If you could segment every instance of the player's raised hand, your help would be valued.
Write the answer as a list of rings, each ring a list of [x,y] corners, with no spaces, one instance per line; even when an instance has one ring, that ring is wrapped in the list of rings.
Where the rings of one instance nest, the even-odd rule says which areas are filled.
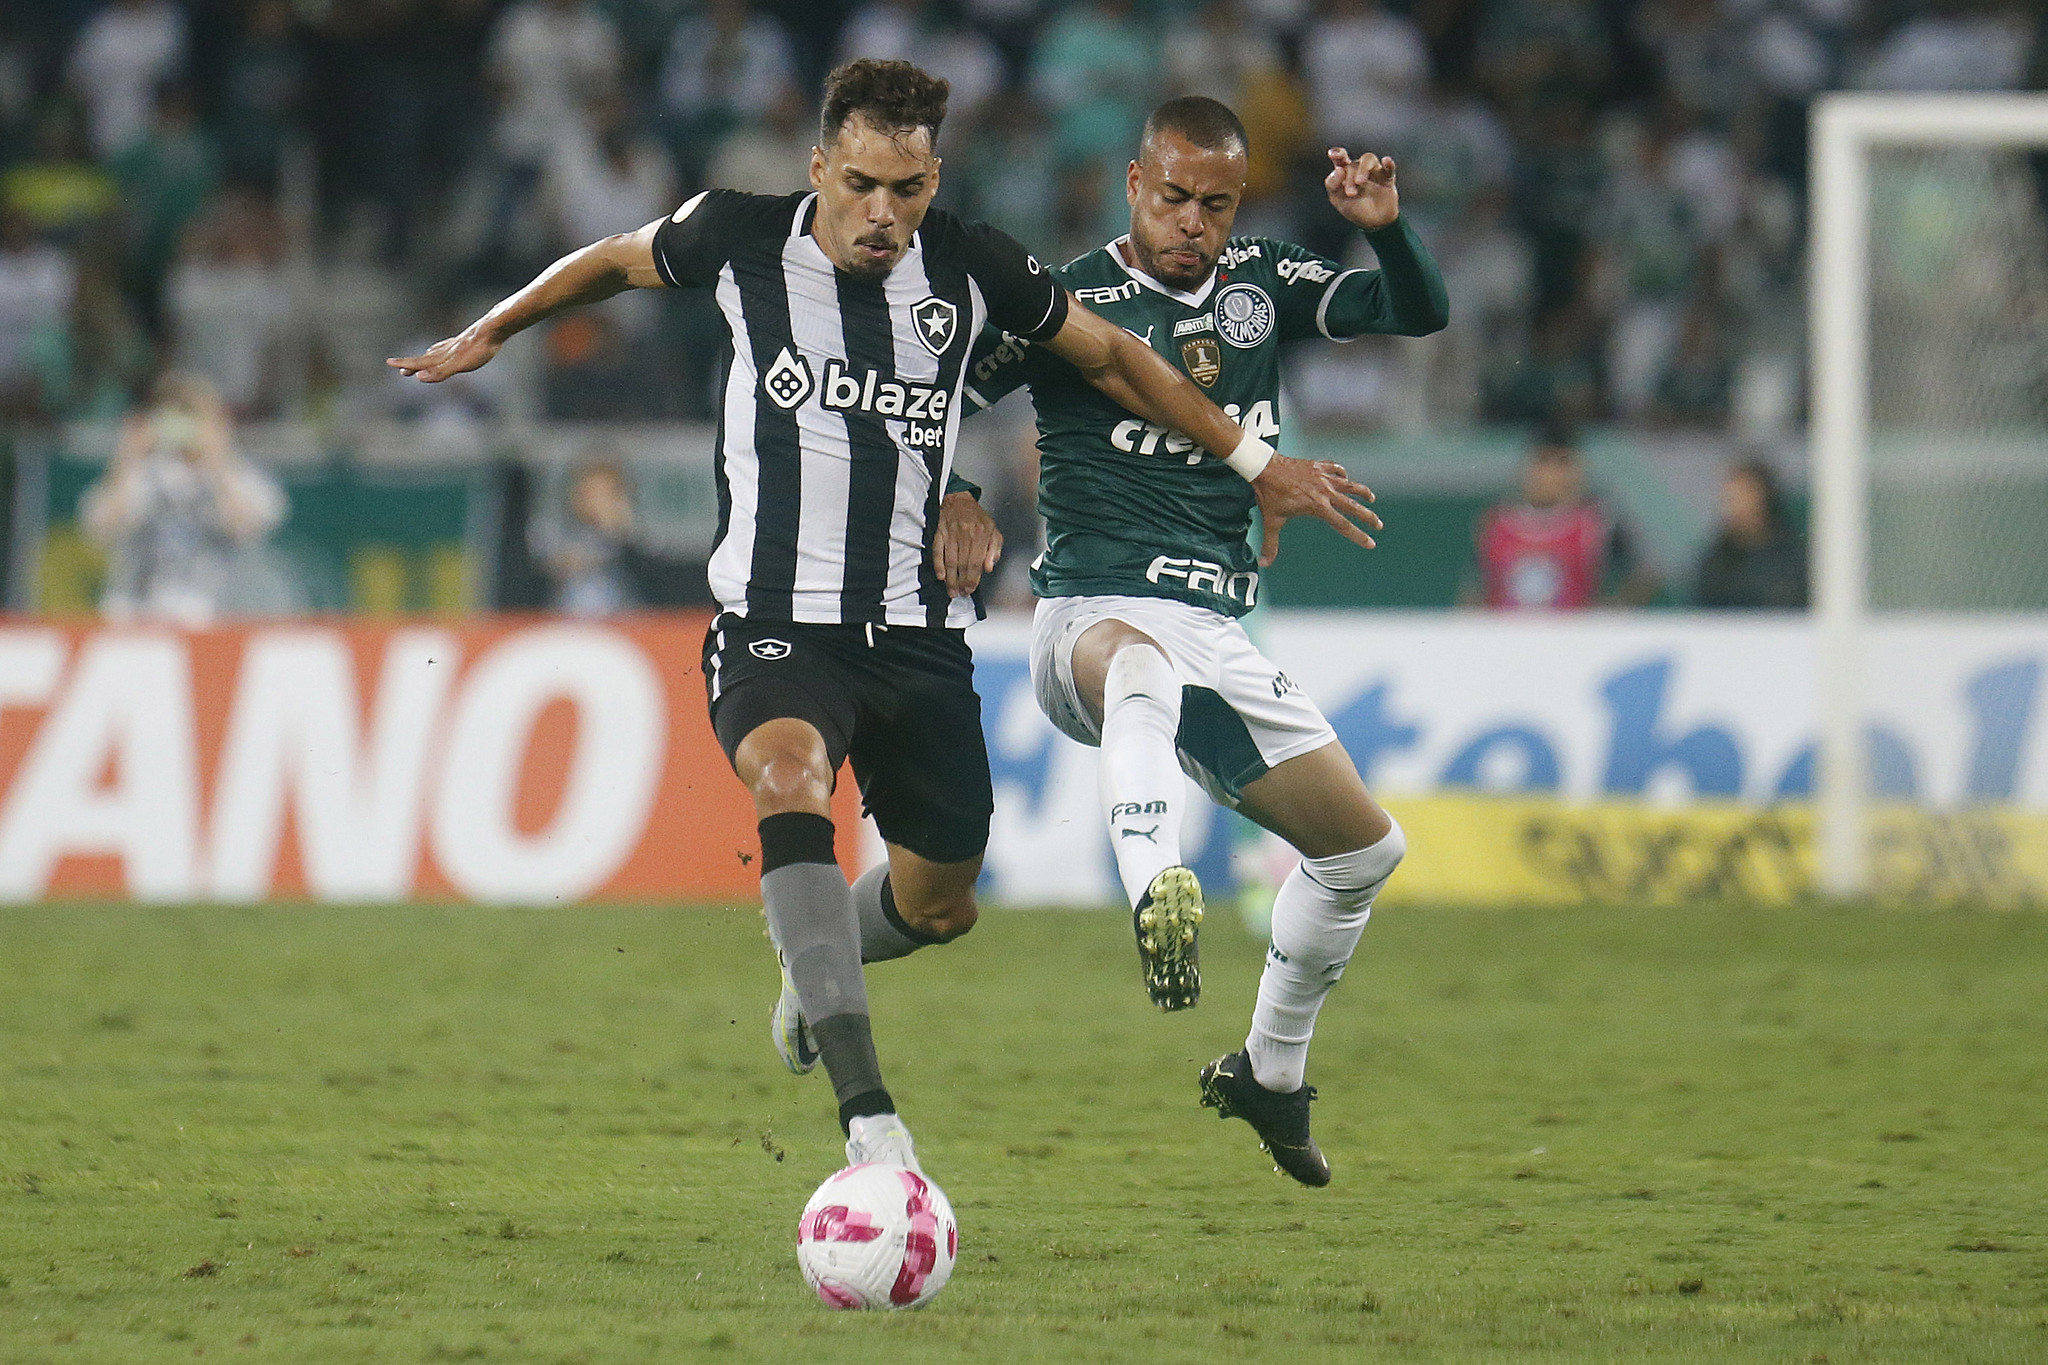
[[[994,569],[1003,547],[1003,538],[993,520],[972,495],[962,491],[943,497],[932,547],[933,568],[953,598],[974,593],[984,575]]]
[[[1333,166],[1324,183],[1331,203],[1344,218],[1363,229],[1374,229],[1391,225],[1399,215],[1398,192],[1395,179],[1395,161],[1366,152],[1354,161],[1345,147],[1331,147],[1327,153]]]
[[[438,383],[455,375],[480,368],[497,354],[502,343],[485,334],[480,325],[473,325],[456,336],[442,340],[418,356],[387,358],[386,365],[407,376],[415,376],[427,383]]]
[[[1375,540],[1360,526],[1383,530],[1382,520],[1365,504],[1375,500],[1370,488],[1350,479],[1343,466],[1324,461],[1305,461],[1275,454],[1252,485],[1259,508],[1263,532],[1259,561],[1262,567],[1270,565],[1277,556],[1281,526],[1296,516],[1312,516],[1329,524],[1348,539],[1364,548],[1375,548]]]

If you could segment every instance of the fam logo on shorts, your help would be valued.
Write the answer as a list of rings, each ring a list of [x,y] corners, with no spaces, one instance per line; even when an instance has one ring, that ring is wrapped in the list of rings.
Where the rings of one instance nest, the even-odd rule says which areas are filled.
[[[764,638],[749,642],[749,651],[757,657],[769,661],[776,661],[788,657],[792,652],[792,646],[784,641],[772,638]]]
[[[790,347],[784,346],[769,369],[762,377],[762,387],[776,405],[786,410],[794,410],[812,392],[814,380],[807,360],[795,354]]]
[[[1217,327],[1225,340],[1240,348],[1252,347],[1264,341],[1273,330],[1275,313],[1270,297],[1256,285],[1240,282],[1228,285],[1217,294],[1215,312]]]
[[[917,326],[917,339],[932,355],[942,357],[953,340],[957,327],[957,307],[953,302],[934,296],[929,296],[912,306],[911,315]]]

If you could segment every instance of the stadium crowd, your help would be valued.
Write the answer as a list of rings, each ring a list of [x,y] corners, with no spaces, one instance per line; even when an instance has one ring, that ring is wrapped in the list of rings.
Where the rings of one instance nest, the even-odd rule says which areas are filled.
[[[1408,361],[1391,348],[1304,353],[1295,363],[1296,415],[1336,423],[1408,427],[1557,418],[1768,430],[1793,422],[1799,400],[1799,286],[1806,105],[1827,88],[1978,89],[2042,83],[2045,21],[2020,0],[686,0],[44,0],[0,14],[0,401],[15,420],[105,414],[125,407],[166,360],[208,376],[245,417],[400,401],[359,358],[589,239],[654,218],[701,184],[779,191],[801,183],[817,81],[832,63],[856,55],[913,56],[953,82],[945,199],[1061,260],[1120,231],[1122,169],[1139,122],[1155,99],[1189,91],[1223,98],[1246,117],[1256,153],[1243,230],[1278,233],[1339,254],[1363,250],[1320,205],[1321,147],[1344,142],[1397,156],[1406,209],[1447,266],[1458,325]],[[704,413],[704,311],[650,309],[642,298],[557,326],[549,343],[546,415],[650,417]],[[475,385],[463,401],[488,411],[499,396]]]
[[[822,73],[851,56],[910,56],[953,83],[941,204],[998,223],[1047,258],[1066,259],[1124,230],[1123,168],[1147,108],[1172,94],[1208,93],[1238,109],[1254,138],[1249,194],[1238,224],[1370,265],[1366,247],[1323,203],[1324,146],[1371,148],[1399,159],[1403,209],[1444,264],[1453,326],[1425,341],[1302,344],[1289,364],[1290,421],[1340,430],[1453,430],[1480,423],[1705,431],[1757,450],[1797,430],[1803,406],[1802,259],[1807,107],[1820,91],[2033,88],[2048,85],[2048,19],[2025,0],[40,0],[0,8],[0,419],[24,430],[135,412],[166,367],[204,377],[235,419],[394,419],[479,427],[500,418],[658,420],[709,416],[717,320],[708,298],[625,296],[552,323],[535,366],[425,389],[389,377],[380,358],[448,327],[567,249],[656,218],[704,184],[773,192],[802,187]],[[565,582],[581,559],[555,537],[538,553]]]

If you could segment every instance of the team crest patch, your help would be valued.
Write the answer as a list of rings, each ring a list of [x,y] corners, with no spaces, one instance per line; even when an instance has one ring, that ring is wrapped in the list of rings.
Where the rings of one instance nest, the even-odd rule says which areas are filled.
[[[749,652],[764,660],[773,661],[784,659],[792,653],[792,646],[786,642],[778,639],[766,638],[749,642]]]
[[[1217,294],[1215,312],[1217,326],[1224,339],[1241,348],[1252,347],[1264,341],[1273,331],[1275,312],[1270,297],[1256,285],[1241,282],[1228,285]]]
[[[810,394],[814,386],[813,376],[806,360],[785,346],[769,369],[762,377],[762,387],[773,402],[782,409],[793,410]]]
[[[1214,337],[1198,337],[1182,344],[1180,352],[1188,375],[1204,388],[1212,387],[1221,375],[1221,346]]]
[[[953,302],[934,296],[929,296],[911,307],[911,315],[915,323],[918,340],[933,356],[943,356],[953,340],[957,329],[957,307]]]

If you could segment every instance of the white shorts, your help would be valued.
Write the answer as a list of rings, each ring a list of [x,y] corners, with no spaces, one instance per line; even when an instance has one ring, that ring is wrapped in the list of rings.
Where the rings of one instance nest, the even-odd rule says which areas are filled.
[[[1042,598],[1035,611],[1030,663],[1034,691],[1042,711],[1063,734],[1086,745],[1100,746],[1100,728],[1077,692],[1071,665],[1075,643],[1088,628],[1104,620],[1118,620],[1144,633],[1160,645],[1185,686],[1178,747],[1182,768],[1218,802],[1234,808],[1243,787],[1282,762],[1333,743],[1337,737],[1318,707],[1287,676],[1260,653],[1236,619],[1176,599],[1128,596]]]

